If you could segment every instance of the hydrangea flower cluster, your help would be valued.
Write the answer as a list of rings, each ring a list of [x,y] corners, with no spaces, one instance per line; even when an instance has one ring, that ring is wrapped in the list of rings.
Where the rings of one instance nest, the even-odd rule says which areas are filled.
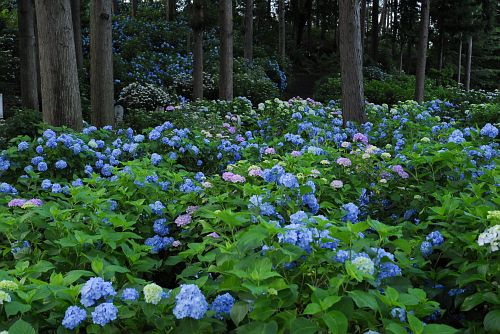
[[[420,249],[425,258],[426,257],[432,254],[434,245],[435,246],[439,246],[444,242],[444,238],[440,232],[439,231],[435,231],[430,233],[430,234],[426,236],[426,240],[421,244]]]
[[[226,294],[219,295],[215,298],[210,307],[210,309],[216,312],[216,318],[223,320],[225,315],[229,314],[235,302],[235,300],[233,296],[229,293],[224,293]]]
[[[188,318],[199,319],[203,318],[203,317],[208,310],[209,306],[203,294],[197,285],[191,284],[181,285],[180,291],[175,298],[176,303],[173,312],[174,316],[178,319]]]
[[[111,301],[115,295],[116,297],[116,292],[113,287],[111,282],[105,282],[102,278],[98,277],[91,277],[85,284],[82,288],[80,292],[81,296],[80,303],[86,307],[90,307],[97,303],[97,301],[103,299],[106,301]]]
[[[486,229],[486,230],[479,235],[477,242],[479,246],[490,245],[490,248],[492,252],[498,251],[500,248],[500,225],[496,225]]]

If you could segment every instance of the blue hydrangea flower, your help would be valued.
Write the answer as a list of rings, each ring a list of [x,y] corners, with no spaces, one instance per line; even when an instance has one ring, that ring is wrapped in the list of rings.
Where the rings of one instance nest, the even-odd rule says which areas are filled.
[[[38,171],[43,172],[47,171],[48,167],[47,163],[42,161],[43,162],[38,163],[37,167]]]
[[[19,152],[27,150],[29,147],[29,143],[25,141],[23,141],[18,144],[18,150]]]
[[[303,195],[302,198],[302,202],[305,206],[309,207],[310,211],[314,214],[316,214],[319,210],[320,207],[316,197],[315,198],[314,193],[308,193],[310,194]]]
[[[406,310],[398,307],[399,308],[393,308],[390,313],[393,318],[397,318],[398,319],[402,322],[406,322]]]
[[[233,298],[231,294],[228,293],[224,293],[226,294],[218,295],[212,303],[211,307],[211,311],[212,310],[216,312],[216,318],[222,320],[224,315],[229,314],[235,302],[234,296]]]
[[[349,203],[344,205],[343,204],[343,208],[346,212],[345,216],[343,218],[344,221],[348,221],[352,223],[357,223],[358,221],[358,216],[360,212],[359,208],[353,203]]]
[[[96,324],[100,325],[102,327],[109,323],[110,322],[117,319],[118,311],[117,307],[112,303],[103,303],[99,305],[98,305],[91,314],[93,323]]]
[[[290,173],[285,173],[279,178],[279,182],[278,183],[286,187],[291,189],[300,187],[297,179],[295,175]]]
[[[58,160],[55,164],[56,169],[65,169],[67,166],[67,162],[63,160]]]
[[[497,137],[499,132],[498,128],[497,128],[493,125],[489,123],[486,123],[480,131],[481,136],[492,138],[494,138],[493,139]]]
[[[439,246],[444,242],[444,238],[440,232],[439,231],[435,231],[433,232],[432,232],[426,237],[426,241],[430,242],[433,246]]]
[[[162,158],[162,156],[156,153],[152,153],[151,157],[151,161],[154,166],[156,166],[161,162]]]
[[[132,288],[127,288],[123,290],[121,298],[126,301],[134,301],[138,300],[139,296],[139,292],[136,289]]]
[[[188,318],[199,319],[203,318],[208,309],[208,304],[205,298],[200,289],[196,285],[192,284],[185,285],[183,284],[180,291],[175,298],[176,303],[173,312],[174,316],[178,319]]]
[[[152,210],[153,214],[159,215],[163,214],[163,209],[164,211],[165,207],[160,201],[156,201],[155,203],[149,205]]]
[[[91,277],[85,284],[82,288],[80,292],[81,296],[80,302],[86,307],[90,307],[94,305],[98,300],[102,298],[107,301],[112,299],[116,294],[111,282],[105,282],[102,278],[98,277]]]
[[[47,179],[44,179],[41,184],[41,188],[44,190],[48,190],[52,187],[52,183],[51,180]]]
[[[171,245],[174,241],[174,239],[170,237],[162,237],[158,235],[154,235],[156,236],[149,238],[145,240],[145,245],[148,246],[152,247],[151,252],[153,254],[159,253],[161,250],[165,249]]]
[[[432,254],[433,248],[431,243],[427,241],[425,241],[421,244],[420,249],[424,257],[426,257]]]
[[[164,236],[168,234],[169,233],[169,229],[166,225],[166,219],[162,218],[163,219],[159,219],[155,220],[153,227],[154,232],[159,235],[162,236]]]
[[[71,306],[66,309],[64,318],[62,322],[62,325],[66,328],[70,330],[72,330],[79,326],[86,319],[87,315],[86,311],[83,309],[79,307],[75,306]]]
[[[449,135],[448,141],[449,143],[453,143],[457,144],[465,142],[465,140],[463,136],[463,133],[459,130],[454,130],[450,136]]]
[[[284,226],[285,230],[286,230],[284,234],[278,234],[278,239],[280,243],[286,243],[298,246],[304,250],[309,253],[312,249],[311,244],[313,241],[313,234],[311,230],[301,224],[291,224]]]
[[[291,224],[303,224],[303,223],[308,221],[308,215],[303,211],[299,211],[291,215],[290,216],[290,220]]]
[[[339,263],[344,263],[351,258],[351,252],[343,250],[338,250],[335,256],[335,258],[334,260]]]

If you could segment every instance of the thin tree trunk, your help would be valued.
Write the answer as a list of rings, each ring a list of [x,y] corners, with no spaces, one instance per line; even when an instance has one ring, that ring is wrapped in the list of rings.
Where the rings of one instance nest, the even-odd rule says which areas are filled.
[[[367,12],[366,5],[366,1],[368,0],[361,0],[360,22],[360,26],[362,49],[364,49],[365,32],[366,26],[366,10]]]
[[[18,17],[19,39],[20,72],[21,94],[21,102],[23,107],[28,109],[39,110],[38,81],[38,68],[37,45],[35,26],[35,9],[33,0],[18,0]]]
[[[459,50],[458,55],[458,73],[457,82],[459,86],[461,83],[461,74],[462,50],[462,34],[460,34]]]
[[[138,8],[138,0],[131,0],[131,7],[132,11],[131,13],[132,17],[136,17]]]
[[[417,59],[416,77],[415,99],[418,103],[422,103],[424,98],[425,81],[426,61],[426,57],[428,44],[429,24],[430,0],[422,1],[421,11],[420,34]]]
[[[244,48],[244,57],[250,64],[253,60],[253,18],[254,0],[246,0],[245,15],[245,25]]]
[[[81,17],[81,0],[71,0],[71,9],[72,15],[73,29],[75,44],[75,49],[77,64],[78,69],[81,70],[83,66],[83,45],[82,40]]]
[[[112,36],[112,25],[111,0],[91,0],[90,28],[90,47],[91,69],[91,123],[100,127],[107,125],[114,125],[114,109],[113,76]]]
[[[361,123],[365,122],[364,103],[364,96],[362,65],[362,54],[360,26],[360,5],[359,0],[340,0],[339,3],[340,58],[342,85],[342,103],[344,127],[348,121],[355,121]]]
[[[168,20],[171,21],[175,20],[176,10],[176,0],[168,0]]]
[[[381,26],[382,34],[386,29],[386,24],[388,5],[387,0],[384,0],[382,10],[381,19],[380,17],[380,22],[379,26]]]
[[[112,9],[114,15],[119,15],[120,13],[120,9],[119,0],[113,0],[112,3],[113,6]]]
[[[279,27],[279,54],[282,65],[284,65],[285,60],[286,56],[286,32],[285,11],[285,7],[284,0],[278,0],[278,5]]]
[[[440,47],[439,58],[438,67],[439,71],[442,71],[444,58],[444,33],[442,30],[440,33]]]
[[[82,129],[82,118],[80,97],[72,22],[70,0],[35,0],[38,32],[41,81],[41,87],[43,118],[44,122],[54,126],[67,126],[77,130]]]
[[[233,99],[233,32],[232,9],[232,0],[219,0],[220,39],[220,67],[219,90],[219,99],[229,101]]]
[[[472,41],[472,36],[471,34],[468,38],[468,45],[467,58],[466,73],[466,77],[465,88],[467,92],[470,90],[471,73],[472,57],[472,45],[473,39]]]
[[[373,2],[372,13],[372,18],[371,39],[371,50],[370,55],[373,61],[377,61],[378,50],[379,38],[379,26],[378,22],[379,8],[379,0],[374,0]]]
[[[203,8],[204,4],[204,0],[194,0],[193,13],[193,33],[194,37],[193,60],[193,100],[199,100],[203,99],[203,38],[204,16]]]
[[[400,48],[400,53],[399,68],[399,72],[403,73],[403,55],[404,43],[401,43]]]

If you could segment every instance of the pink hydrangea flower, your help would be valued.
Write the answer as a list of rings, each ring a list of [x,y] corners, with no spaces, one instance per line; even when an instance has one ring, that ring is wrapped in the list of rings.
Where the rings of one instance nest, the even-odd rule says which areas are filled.
[[[409,174],[408,173],[404,171],[403,167],[400,165],[397,165],[393,166],[392,170],[398,174],[401,178],[405,179],[409,178]]]
[[[174,222],[178,227],[182,227],[187,225],[191,223],[192,219],[190,214],[185,214],[177,217]]]
[[[215,232],[211,232],[213,233],[208,234],[208,236],[216,239],[220,238],[220,236]]]
[[[199,208],[199,206],[190,206],[186,209],[186,213],[188,214],[192,214],[196,212]]]
[[[231,172],[224,172],[222,176],[222,178],[226,181],[228,181],[234,183],[243,183],[246,181],[245,177],[241,176],[242,175],[235,174]]]
[[[275,154],[276,152],[274,148],[270,147],[269,147],[265,149],[264,154],[271,155],[271,154]]]
[[[228,128],[230,127],[230,124],[228,123],[223,123],[223,127]]]
[[[368,144],[368,137],[361,133],[356,133],[355,135],[354,133],[353,140],[355,142],[361,142],[365,144]]]
[[[303,154],[299,151],[292,151],[291,154],[293,157],[297,157],[302,155]]]
[[[175,247],[176,248],[180,246],[181,244],[182,243],[178,240],[176,240],[172,243],[172,247]]]
[[[175,107],[173,106],[167,106],[166,109],[166,111],[171,111],[175,110]]]
[[[228,128],[228,132],[232,134],[236,133],[236,128],[232,126]]]
[[[330,184],[331,187],[337,189],[342,188],[343,186],[343,181],[339,180],[333,180]]]
[[[14,199],[8,202],[8,207],[22,207],[27,201],[24,199]]]
[[[336,162],[337,164],[345,167],[350,167],[352,164],[351,160],[348,158],[341,157],[336,160]]]
[[[263,171],[259,168],[254,168],[256,169],[251,169],[249,172],[249,176],[258,177],[262,177]]]

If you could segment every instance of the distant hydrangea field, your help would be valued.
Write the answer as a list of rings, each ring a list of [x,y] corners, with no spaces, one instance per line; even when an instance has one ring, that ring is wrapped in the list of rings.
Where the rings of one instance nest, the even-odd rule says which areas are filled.
[[[169,121],[141,132],[124,129],[86,127],[80,134],[64,129],[42,129],[38,138],[18,137],[0,155],[0,221],[2,256],[0,271],[0,329],[14,333],[139,333],[225,333],[419,333],[494,332],[500,328],[499,258],[500,236],[498,127],[492,123],[465,126],[458,120],[460,107],[440,100],[423,103],[405,102],[394,106],[367,104],[368,122],[360,126],[342,124],[341,109],[333,102],[327,105],[310,100],[268,101],[253,108],[248,100],[238,98],[234,103],[220,102],[167,108],[163,113],[182,112],[192,121],[188,128]]]

